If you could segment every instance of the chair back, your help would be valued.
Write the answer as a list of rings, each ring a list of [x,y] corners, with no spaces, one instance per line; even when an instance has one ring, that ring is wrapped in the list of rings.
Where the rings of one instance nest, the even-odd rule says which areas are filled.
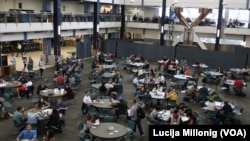
[[[243,112],[244,108],[241,108],[240,111],[241,115]]]
[[[135,122],[131,120],[128,120],[128,128],[132,129],[132,131],[135,127]]]
[[[114,117],[112,116],[104,116],[104,120],[103,118],[104,122],[114,122]]]
[[[84,124],[83,121],[78,121],[77,123],[78,131],[82,130],[84,128]]]

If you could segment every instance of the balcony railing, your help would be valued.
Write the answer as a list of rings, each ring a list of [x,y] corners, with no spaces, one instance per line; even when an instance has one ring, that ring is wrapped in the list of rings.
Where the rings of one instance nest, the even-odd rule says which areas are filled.
[[[48,22],[53,22],[53,13],[44,12],[38,13],[20,12],[21,11],[14,12],[16,11],[8,11],[6,12],[0,12],[0,23],[34,23],[41,22],[39,23]],[[62,13],[61,18],[61,22],[92,22],[93,20],[93,13],[89,14],[84,13],[80,14],[64,13]],[[106,14],[100,14],[100,22],[109,22],[120,21],[121,19],[121,18],[120,14],[110,14],[104,13]]]

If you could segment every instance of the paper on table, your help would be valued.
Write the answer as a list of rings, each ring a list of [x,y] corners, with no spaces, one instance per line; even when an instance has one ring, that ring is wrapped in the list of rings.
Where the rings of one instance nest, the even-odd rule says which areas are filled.
[[[114,130],[114,132],[120,132],[118,130]]]
[[[111,135],[113,135],[113,132],[108,133]]]

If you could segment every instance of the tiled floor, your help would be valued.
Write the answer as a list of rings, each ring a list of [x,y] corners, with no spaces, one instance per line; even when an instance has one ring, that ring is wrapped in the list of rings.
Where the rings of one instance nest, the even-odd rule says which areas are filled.
[[[41,57],[45,58],[44,57],[46,56],[43,56],[43,52],[41,51],[36,51],[32,52],[27,52],[26,55],[27,57],[31,56],[34,61],[34,70],[38,70],[38,63]],[[72,46],[65,46],[61,48],[61,53],[63,57],[69,57],[70,55],[70,54],[66,52],[72,52],[76,51],[76,47]],[[21,55],[20,56],[20,53],[18,57],[16,57],[17,61],[16,68],[18,70],[22,70],[23,68],[23,63]],[[11,65],[11,62],[10,61],[12,57],[12,54],[6,54],[8,55],[9,65]],[[46,67],[51,67],[53,63],[53,62],[49,62],[47,66],[46,64]],[[51,57],[53,61],[53,55],[48,56]],[[52,55],[53,53],[53,47],[52,49]]]
[[[70,101],[70,107],[66,113],[66,126],[63,131],[63,133],[55,134],[56,140],[59,141],[79,141],[78,135],[77,126],[76,127],[77,122],[85,119],[80,114],[80,108],[82,101],[84,91],[89,89],[90,85],[88,79],[88,75],[91,70],[91,64],[94,59],[85,59],[84,62],[84,68],[82,71],[82,81],[81,85],[78,90],[75,103]],[[250,110],[249,102],[250,104],[249,93],[249,86],[245,91],[248,95],[245,97],[238,97],[231,93],[227,93],[221,92],[221,96],[226,100],[230,102],[235,101],[237,109],[244,107],[244,112],[241,118],[242,124],[249,124],[250,122],[249,116]],[[4,119],[0,120],[0,141],[14,141],[16,137],[16,134],[12,134],[13,128],[12,118],[8,119]],[[123,94],[125,98],[130,99],[134,96],[135,89],[131,82],[132,82],[132,75],[123,70],[121,63],[120,65],[120,70],[124,77],[123,82],[123,86],[124,90]],[[211,124],[211,121],[206,118],[203,111],[200,107],[199,103],[186,102],[186,104],[194,110],[199,112],[201,116],[200,124]],[[27,108],[31,106],[31,104],[29,100],[25,98],[15,99],[13,108],[9,109],[12,112],[14,112],[16,106],[21,105]],[[27,56],[32,56],[36,65],[42,52],[30,52]],[[148,126],[145,118],[142,125],[146,136],[141,140],[148,141]],[[71,51],[76,49],[73,47],[62,47],[62,55],[69,56],[66,52]],[[54,70],[53,68],[47,68],[45,71],[45,77],[52,77]],[[181,103],[184,96],[178,88],[179,96],[179,100]],[[120,119],[118,122],[125,125],[127,124],[125,119]],[[35,82],[35,87],[44,79],[40,78]],[[17,64],[17,70],[22,70],[22,64]],[[140,141],[138,132],[134,141]],[[43,134],[39,134],[38,138],[41,141]],[[157,63],[151,61],[151,65],[157,66]],[[171,84],[168,78],[168,86]],[[22,57],[18,57],[19,62]],[[213,88],[214,86],[209,84],[209,86]],[[129,102],[129,108],[131,105]],[[201,85],[201,80],[199,82]],[[97,141],[100,139],[96,139]]]

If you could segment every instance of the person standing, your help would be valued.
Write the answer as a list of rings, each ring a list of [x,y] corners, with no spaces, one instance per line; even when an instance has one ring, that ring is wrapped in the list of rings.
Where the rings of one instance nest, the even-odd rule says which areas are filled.
[[[11,61],[12,63],[13,69],[16,70],[16,58],[14,54],[13,52]]]
[[[129,116],[135,123],[135,126],[133,130],[135,134],[136,130],[136,126],[138,127],[140,134],[140,135],[142,139],[144,135],[141,124],[141,119],[137,116],[137,112],[138,106],[136,98],[135,98],[131,100],[132,104],[132,108],[131,106]]]
[[[20,52],[22,53],[22,45],[19,43],[17,43],[17,52],[16,57],[18,57]]]
[[[28,65],[28,71],[33,71],[33,66],[34,62],[32,58],[30,57],[32,56],[29,56]]]
[[[40,72],[40,76],[43,77],[43,73],[45,69],[45,63],[42,58],[41,58],[38,64],[38,65]]]
[[[24,67],[23,70],[24,72],[27,66],[27,62],[28,63],[27,57],[25,52],[23,52],[23,57],[22,58]]]

